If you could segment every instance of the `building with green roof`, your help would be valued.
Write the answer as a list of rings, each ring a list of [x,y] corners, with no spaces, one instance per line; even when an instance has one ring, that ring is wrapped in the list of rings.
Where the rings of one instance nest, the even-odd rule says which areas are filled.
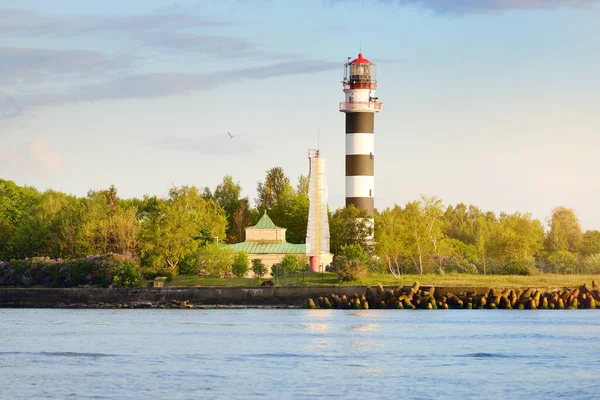
[[[286,228],[276,226],[265,211],[263,215],[256,225],[245,228],[246,237],[246,241],[228,246],[237,252],[244,251],[248,253],[250,260],[257,258],[261,259],[268,269],[268,274],[270,274],[272,265],[280,262],[287,254],[306,255],[306,244],[295,244],[286,242]],[[248,276],[252,276],[251,271]]]

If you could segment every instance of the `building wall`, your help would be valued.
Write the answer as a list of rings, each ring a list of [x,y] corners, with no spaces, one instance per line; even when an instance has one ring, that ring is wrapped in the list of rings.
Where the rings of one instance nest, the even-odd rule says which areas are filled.
[[[256,229],[246,228],[246,242],[286,242],[286,230],[282,228],[262,229]]]
[[[272,267],[273,265],[282,261],[286,254],[248,254],[250,261],[257,258],[262,260],[263,264],[267,267],[267,274],[262,278],[270,277],[272,276],[271,271],[272,273]],[[246,276],[247,277],[255,277],[255,276],[250,269]]]

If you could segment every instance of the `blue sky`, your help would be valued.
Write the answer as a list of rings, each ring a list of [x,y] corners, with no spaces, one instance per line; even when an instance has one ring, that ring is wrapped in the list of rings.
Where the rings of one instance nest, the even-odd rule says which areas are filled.
[[[438,196],[447,204],[463,202],[497,212],[526,211],[543,220],[560,204],[575,209],[585,229],[600,229],[598,202],[600,195],[600,79],[600,0],[343,0],[281,1],[272,0],[164,1],[0,0],[0,177],[44,189],[53,188],[79,195],[114,184],[122,196],[165,195],[172,185],[216,186],[227,173],[242,184],[244,194],[254,199],[256,184],[272,166],[282,166],[293,181],[308,171],[307,150],[316,146],[319,130],[321,150],[328,161],[329,202],[333,208],[344,203],[344,116],[336,110],[343,97],[340,83],[346,58],[361,50],[378,65],[379,97],[385,108],[376,118],[375,206],[379,209],[417,199],[421,193]],[[229,140],[227,130],[237,135]]]

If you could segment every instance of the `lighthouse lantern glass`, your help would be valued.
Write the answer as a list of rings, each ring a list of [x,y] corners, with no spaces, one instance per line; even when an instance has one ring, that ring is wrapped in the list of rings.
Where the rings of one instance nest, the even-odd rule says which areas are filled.
[[[351,82],[375,82],[375,64],[357,63],[353,63],[349,65],[347,80]]]

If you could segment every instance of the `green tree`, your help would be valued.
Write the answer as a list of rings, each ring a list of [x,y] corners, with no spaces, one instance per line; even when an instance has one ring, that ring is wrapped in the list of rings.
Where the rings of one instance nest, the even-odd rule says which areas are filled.
[[[235,183],[231,175],[227,175],[223,178],[223,182],[216,187],[213,198],[222,206],[227,216],[228,225],[227,232],[227,240],[231,243],[237,243],[243,240],[243,228],[249,225],[246,224],[249,220],[247,213],[248,209],[248,198],[241,198],[241,193],[242,189],[239,182]]]
[[[548,260],[549,272],[553,273],[566,274],[572,274],[576,272],[577,262],[576,256],[568,251],[564,250],[560,250],[552,253],[548,256]]]
[[[549,222],[550,230],[546,238],[546,249],[550,252],[566,251],[575,252],[579,250],[583,234],[577,217],[573,209],[560,206],[552,210],[552,214]]]
[[[267,268],[261,259],[256,258],[252,260],[252,264],[251,268],[250,268],[254,275],[260,278],[266,274],[267,272]]]
[[[198,249],[196,258],[197,262],[196,267],[197,274],[206,276],[223,278],[224,277],[232,275],[232,268],[234,260],[236,256],[235,251],[224,245],[215,243],[209,243]]]
[[[584,257],[590,256],[596,254],[600,254],[600,231],[596,230],[588,230],[582,235],[582,239],[580,247],[580,254]]]
[[[369,237],[373,236],[373,228],[369,222],[369,217],[366,211],[354,207],[354,205],[350,205],[339,209],[329,217],[330,237],[330,246],[331,250],[334,254],[338,254],[342,246],[352,244],[357,244],[365,246]]]
[[[284,192],[291,187],[289,178],[285,174],[281,167],[274,167],[267,171],[265,181],[263,182],[258,182],[257,187],[258,198],[256,200],[257,206],[263,209],[271,210],[275,204],[279,201]]]
[[[186,256],[191,254],[200,246],[212,241],[215,237],[224,237],[227,224],[226,216],[221,206],[212,200],[207,200],[201,195],[196,187],[171,188],[168,200],[150,201],[145,211],[142,234],[142,258],[143,264],[154,269],[169,268],[172,272],[176,272],[178,265]]]
[[[425,256],[431,253],[431,242],[428,238],[428,226],[422,212],[422,208],[420,202],[414,201],[406,204],[404,211],[405,218],[405,222],[408,228],[408,232],[406,244],[406,250],[415,267],[416,271],[420,274],[423,274],[425,267]]]
[[[280,264],[282,269],[287,273],[291,274],[295,274],[301,272],[304,267],[306,263],[306,256],[300,256],[296,254],[286,254],[282,260]]]
[[[0,239],[0,259],[8,260],[36,256],[43,245],[43,233],[37,232],[36,228],[40,221],[36,218],[35,211],[38,207],[41,200],[41,195],[35,188],[29,187],[19,187],[13,181],[0,179],[0,229],[4,234]]]
[[[398,279],[405,273],[404,260],[407,255],[408,227],[405,221],[405,216],[401,207],[396,204],[393,208],[389,208],[380,213],[375,213],[375,238],[377,255],[388,266],[388,271]]]
[[[517,212],[513,214],[501,213],[497,224],[495,224],[486,250],[488,255],[495,259],[496,264],[506,264],[506,262],[524,261],[532,263],[537,255],[542,251],[544,239],[544,231],[541,222],[536,219],[532,219],[531,214]]]
[[[103,254],[112,253],[123,254],[128,253],[137,255],[138,237],[141,227],[137,219],[137,207],[129,207],[127,210],[123,209],[115,187],[111,186],[108,190],[97,192],[90,191],[85,205],[82,224],[82,236],[89,253],[96,254]]]
[[[582,261],[581,273],[594,274],[600,274],[600,253],[593,254],[586,256]]]
[[[444,273],[443,256],[449,252],[449,246],[444,233],[444,223],[443,216],[444,214],[442,201],[436,197],[428,197],[424,195],[421,195],[421,212],[425,221],[428,237],[432,246],[436,266],[435,273]]]
[[[232,273],[237,277],[241,278],[247,275],[249,268],[250,261],[249,260],[248,253],[245,251],[239,251],[235,256],[232,265]]]

